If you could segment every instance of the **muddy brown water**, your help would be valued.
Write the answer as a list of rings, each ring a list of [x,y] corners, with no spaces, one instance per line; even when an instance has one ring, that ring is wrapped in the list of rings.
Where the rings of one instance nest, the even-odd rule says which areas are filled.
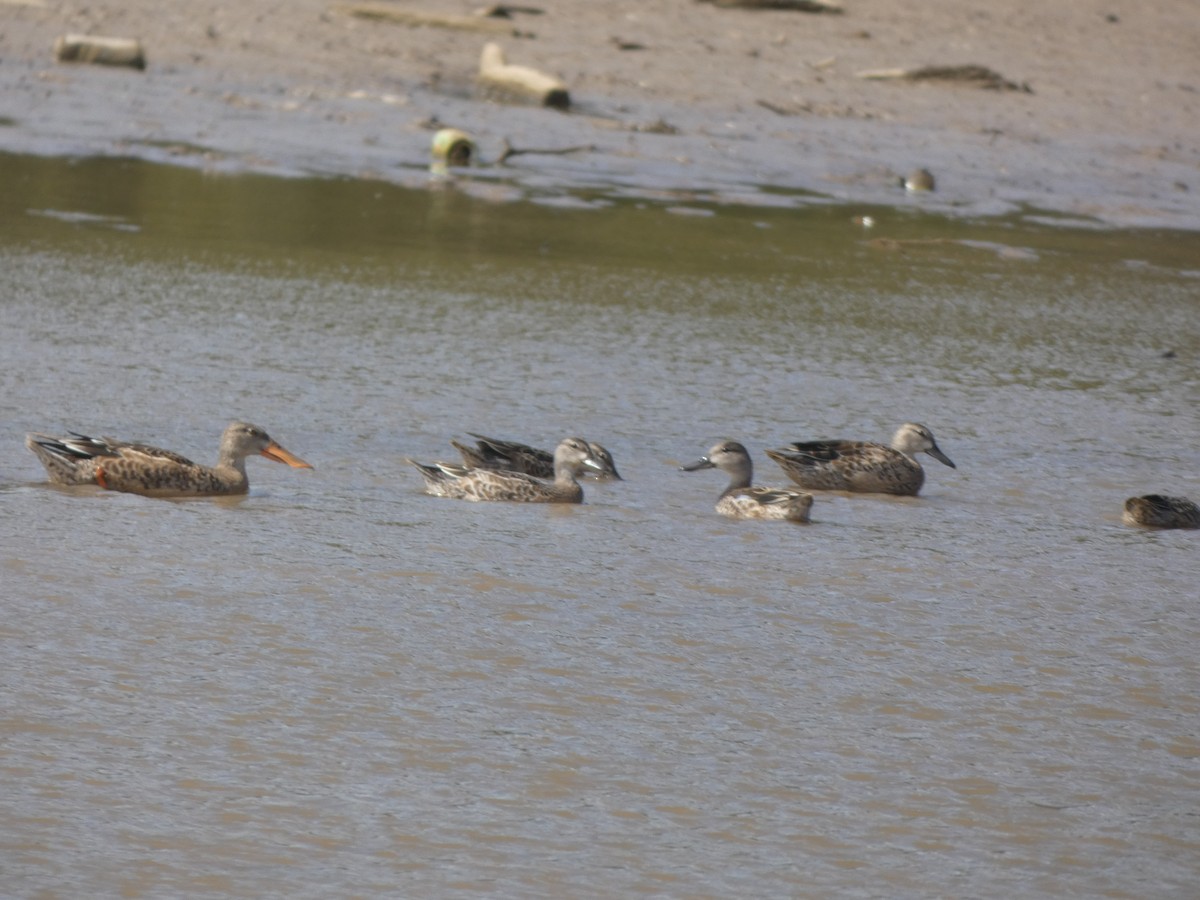
[[[225,176],[119,160],[85,161],[2,156],[0,212],[3,635],[0,864],[11,896],[1188,896],[1199,876],[1197,533],[1131,530],[1118,520],[1125,497],[1158,490],[1200,496],[1200,246],[1194,233],[1092,231],[1009,219],[950,220],[911,209],[770,209],[581,195],[572,204],[516,201],[500,182],[413,190],[358,180]],[[760,483],[786,483],[761,450],[812,436],[886,438],[905,419],[928,423],[957,470],[930,461],[920,499],[818,495],[810,527],[726,521],[713,512],[722,476],[676,470],[725,435],[751,447]],[[221,428],[234,416],[256,421],[317,468],[306,472],[251,460],[248,498],[177,502],[47,485],[23,432],[74,430],[146,439],[209,461]],[[574,432],[609,446],[626,481],[586,487],[587,503],[568,508],[468,504],[428,497],[402,457],[453,458],[447,441],[470,430],[545,445]]]

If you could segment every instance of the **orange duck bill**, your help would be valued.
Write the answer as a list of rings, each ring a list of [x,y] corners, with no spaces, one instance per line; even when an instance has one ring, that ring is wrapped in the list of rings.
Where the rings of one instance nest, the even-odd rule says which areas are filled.
[[[260,451],[260,455],[277,462],[285,463],[292,467],[313,469],[313,466],[284,448],[276,442],[272,440],[265,448]]]

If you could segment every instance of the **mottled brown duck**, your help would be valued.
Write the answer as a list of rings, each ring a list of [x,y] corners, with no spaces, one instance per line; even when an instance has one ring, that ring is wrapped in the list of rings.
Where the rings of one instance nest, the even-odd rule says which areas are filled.
[[[915,456],[923,451],[948,467],[956,468],[955,464],[940,450],[929,428],[921,424],[906,423],[897,430],[890,446],[880,443],[861,441],[837,440],[792,443],[780,449],[765,451],[795,483],[807,490],[831,490],[908,495],[917,495],[925,481],[925,472]]]
[[[140,443],[121,441],[106,437],[96,438],[72,432],[66,438],[36,433],[27,434],[26,446],[36,454],[45,467],[51,482],[66,485],[95,484],[106,489],[155,496],[213,496],[247,493],[249,485],[246,469],[246,457],[256,454],[298,468],[313,468],[309,464],[282,447],[260,427],[243,422],[233,422],[222,434],[216,465],[211,467],[198,464],[177,453]]]
[[[476,447],[471,447],[454,440],[450,443],[460,452],[465,466],[502,471],[520,472],[538,478],[548,479],[554,477],[554,456],[552,452],[511,441],[498,440],[474,433],[470,433],[476,440]],[[593,459],[601,465],[599,469],[586,469],[583,474],[603,479],[622,480],[616,469],[611,453],[605,447],[593,442],[587,442]]]
[[[423,464],[411,459],[406,460],[420,471],[426,482],[426,492],[433,495],[475,501],[500,501],[546,503],[582,503],[584,492],[577,479],[585,469],[598,469],[601,464],[594,458],[587,442],[581,438],[565,438],[554,451],[553,481],[543,481],[523,472],[505,471],[445,463]]]
[[[730,475],[730,482],[719,498],[715,508],[718,513],[734,518],[781,519],[796,522],[808,522],[813,499],[811,494],[788,489],[752,486],[753,466],[750,455],[741,443],[734,441],[724,441],[712,447],[707,455],[692,463],[681,467],[682,471],[693,471],[715,467]]]
[[[1191,529],[1200,528],[1200,506],[1185,497],[1174,497],[1154,494],[1137,497],[1132,497],[1125,501],[1123,516],[1123,521],[1127,524],[1166,529]]]

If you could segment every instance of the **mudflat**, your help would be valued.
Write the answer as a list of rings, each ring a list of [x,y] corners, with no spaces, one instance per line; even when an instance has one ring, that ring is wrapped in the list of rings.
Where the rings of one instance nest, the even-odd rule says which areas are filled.
[[[0,149],[11,152],[129,155],[222,169],[362,176],[415,184],[427,178],[431,136],[441,125],[465,129],[478,143],[479,178],[523,192],[609,191],[746,203],[790,203],[788,192],[820,202],[891,205],[918,202],[949,213],[987,215],[1027,208],[1118,226],[1200,228],[1200,18],[1186,0],[1148,0],[1135,6],[1092,0],[1053,4],[1029,0],[977,5],[951,0],[844,0],[841,12],[807,12],[693,0],[539,0],[506,6],[507,17],[483,16],[473,0],[373,3],[410,14],[411,25],[353,14],[354,3],[301,0],[58,2],[51,0],[0,0]],[[481,94],[476,81],[483,46],[498,43],[508,60],[558,77],[570,91],[569,111],[498,102]],[[75,33],[141,40],[146,70],[54,61],[54,40]],[[914,200],[899,184],[899,176],[923,166],[936,176],[936,191]],[[506,149],[567,151],[518,154],[501,161]]]

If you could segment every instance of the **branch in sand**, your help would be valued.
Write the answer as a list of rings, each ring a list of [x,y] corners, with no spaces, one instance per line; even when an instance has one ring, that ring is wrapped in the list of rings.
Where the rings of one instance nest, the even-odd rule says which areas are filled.
[[[1034,93],[1027,83],[1018,84],[1007,79],[995,71],[980,65],[969,64],[952,66],[929,66],[913,69],[897,68],[868,70],[857,72],[857,77],[870,80],[930,81],[959,84],[993,90],[1021,91],[1027,93]]]
[[[512,26],[497,18],[485,16],[460,16],[401,9],[380,3],[355,3],[336,7],[340,12],[355,17],[387,22],[414,27],[432,27],[452,30],[489,32],[499,34],[513,34]]]
[[[782,10],[813,13],[834,13],[839,14],[844,11],[840,3],[829,0],[699,0],[699,2],[709,2],[718,7],[755,9]]]
[[[513,148],[506,137],[502,142],[502,150],[495,164],[503,164],[513,156],[530,154],[549,155],[564,155],[581,152],[592,152],[596,150],[595,145],[579,145],[561,148]]]

